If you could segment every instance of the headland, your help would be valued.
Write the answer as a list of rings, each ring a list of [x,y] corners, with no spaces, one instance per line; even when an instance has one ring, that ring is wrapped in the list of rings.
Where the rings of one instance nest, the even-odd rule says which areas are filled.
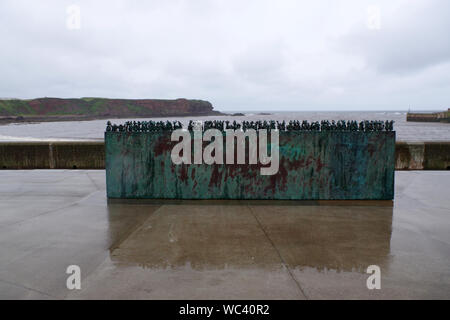
[[[120,118],[124,118],[131,117],[136,118],[169,117],[200,116],[221,115],[220,111],[215,111],[212,105],[209,101],[201,100],[190,100],[182,98],[173,100],[157,99],[119,99],[97,98],[73,98],[68,99],[60,98],[46,98],[40,98],[27,100],[17,99],[0,99],[0,124],[10,123],[25,122],[64,121],[75,121]]]

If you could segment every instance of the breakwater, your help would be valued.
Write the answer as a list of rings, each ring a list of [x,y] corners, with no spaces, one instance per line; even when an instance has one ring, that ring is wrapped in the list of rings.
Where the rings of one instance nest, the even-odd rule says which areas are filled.
[[[0,142],[0,169],[105,169],[105,150],[103,141],[93,142],[80,141],[70,142]],[[450,170],[450,141],[434,142],[408,142],[396,141],[395,164],[395,170]]]
[[[448,110],[443,112],[425,113],[414,113],[408,112],[406,117],[407,121],[416,122],[439,122],[450,123],[450,107]]]

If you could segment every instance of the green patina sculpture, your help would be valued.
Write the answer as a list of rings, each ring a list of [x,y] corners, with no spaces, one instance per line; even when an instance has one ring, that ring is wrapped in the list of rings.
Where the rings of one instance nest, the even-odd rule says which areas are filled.
[[[246,121],[239,123],[235,121],[205,121],[200,127],[193,121],[189,122],[184,134],[195,140],[196,130],[200,132],[200,144],[192,143],[192,148],[188,163],[175,164],[171,153],[179,141],[172,141],[172,133],[182,128],[181,122],[130,121],[122,125],[115,125],[108,122],[105,134],[106,160],[107,194],[109,198],[192,199],[278,199],[313,200],[357,199],[390,200],[394,197],[395,134],[392,121],[323,121],[319,122],[295,121],[284,122],[272,121]],[[215,129],[222,133],[219,139],[225,146],[229,132],[256,132],[257,140],[267,130],[267,136],[279,136],[277,147],[279,151],[279,168],[275,174],[261,175],[262,169],[267,165],[260,163],[250,163],[251,143],[244,144],[245,158],[247,162],[239,165],[234,153],[234,164],[220,163],[206,164],[206,161],[195,163],[195,151],[200,148],[203,153],[211,142],[202,138],[211,129]],[[267,151],[273,150],[273,140],[267,139]],[[256,147],[259,155],[263,150],[260,145]],[[223,155],[223,159],[227,159],[227,150]]]

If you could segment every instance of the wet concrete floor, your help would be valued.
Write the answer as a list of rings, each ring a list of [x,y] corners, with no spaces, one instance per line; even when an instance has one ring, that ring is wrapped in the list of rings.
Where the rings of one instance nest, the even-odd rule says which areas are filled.
[[[396,195],[393,207],[371,204],[367,206],[293,204],[277,202],[214,201],[108,203],[105,194],[105,171],[61,170],[3,171],[0,175],[0,299],[383,299],[450,299],[450,171],[420,171],[396,172]],[[66,267],[77,264],[81,269],[81,290],[68,290],[66,284]],[[379,265],[381,272],[381,290],[367,290],[368,265]]]

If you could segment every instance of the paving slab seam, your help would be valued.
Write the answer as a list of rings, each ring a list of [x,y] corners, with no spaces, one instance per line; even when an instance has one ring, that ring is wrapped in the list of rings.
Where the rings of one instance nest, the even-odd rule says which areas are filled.
[[[97,190],[105,190],[101,188],[96,184],[96,183],[92,177],[90,176],[88,172],[85,172],[86,175],[95,187]]]
[[[144,225],[153,214],[160,210],[162,206],[158,206],[152,214],[141,222],[137,222],[132,226],[130,227],[128,231],[124,233],[124,235],[120,237],[121,238],[112,243],[109,249],[111,253],[116,249],[127,239],[137,231],[140,227]]]
[[[278,249],[274,243],[271,239],[259,220],[255,214],[250,206],[247,206],[252,216],[253,216],[257,223],[260,228],[261,229],[271,245],[274,249],[279,257],[282,264],[286,269],[291,278],[295,283],[297,287],[303,296],[306,300],[309,300],[308,296],[305,293],[303,289],[300,284],[294,276],[288,265],[285,261]]]
[[[77,205],[81,202],[87,199],[96,193],[101,191],[103,190],[95,190],[84,197],[68,205],[49,210],[48,210],[30,218],[14,222],[14,223],[3,225],[5,227],[9,227],[22,224],[23,223],[43,216],[44,215],[50,214],[56,212],[60,210],[67,209]]]
[[[17,283],[4,280],[5,279],[0,279],[0,282],[20,288],[35,292],[49,297],[54,299],[58,299],[58,297],[56,297],[50,294],[34,289]]]

